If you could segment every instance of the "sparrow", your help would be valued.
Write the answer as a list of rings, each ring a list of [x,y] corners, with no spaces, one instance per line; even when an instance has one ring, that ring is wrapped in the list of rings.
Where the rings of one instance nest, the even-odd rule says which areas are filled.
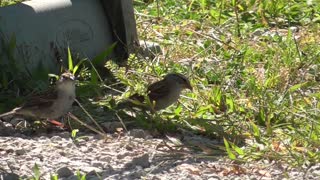
[[[181,93],[184,89],[188,89],[192,90],[192,87],[188,78],[181,74],[177,73],[171,73],[166,75],[163,79],[150,85],[147,89],[147,95],[149,99],[153,106],[152,110],[158,111],[159,110],[166,108],[176,102],[179,98]],[[130,96],[128,100],[119,103],[118,105],[119,109],[132,106],[140,106],[134,101],[138,101],[140,104],[144,102],[145,98],[144,96],[137,94],[133,94],[135,95]]]
[[[18,107],[9,112],[0,115],[0,118],[11,115],[21,115],[23,116],[43,119],[53,119],[58,118],[66,114],[71,107],[73,103],[76,96],[75,89],[75,78],[73,74],[69,72],[64,72],[60,77],[53,88],[49,89],[41,94],[35,95],[31,97],[20,107]]]

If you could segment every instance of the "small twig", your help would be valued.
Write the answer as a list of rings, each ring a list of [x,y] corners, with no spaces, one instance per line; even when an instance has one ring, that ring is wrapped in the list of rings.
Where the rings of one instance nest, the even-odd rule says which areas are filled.
[[[157,19],[160,20],[160,11],[159,4],[159,0],[157,0],[157,17],[158,15]]]
[[[297,41],[295,37],[295,35],[292,31],[292,38],[295,44],[296,50],[297,51],[300,62],[302,62],[302,59],[301,54],[302,54]]]
[[[88,61],[94,70],[100,81],[102,82],[104,81],[103,80],[95,67],[91,61],[92,60],[88,60]],[[106,85],[103,83],[103,87],[105,87],[109,89],[119,93],[124,93],[122,92],[107,85]]]
[[[192,109],[183,104],[180,100],[177,101],[185,108],[189,111],[193,110]]]
[[[217,41],[230,48],[238,52],[239,50],[232,46],[224,42],[223,40],[219,39],[218,38],[211,35],[200,33],[191,29],[188,29],[188,30],[193,32],[194,33],[206,38],[209,38],[213,40]]]
[[[9,168],[12,174],[13,173],[14,173],[13,169],[10,164],[12,163],[9,164],[8,161],[6,161],[7,165]]]
[[[121,82],[117,82],[115,83],[107,85],[110,87],[119,85],[123,84]],[[124,93],[121,91],[120,91],[120,92]],[[117,89],[117,91],[118,91],[118,90]]]
[[[149,18],[156,18],[156,16],[144,14],[142,13],[137,12],[139,11],[135,11],[134,15],[135,13],[135,15]]]
[[[197,100],[197,99],[183,95],[180,95],[180,97],[190,100]]]
[[[122,94],[123,92],[119,90],[115,89],[110,86],[103,84],[103,87],[105,87],[109,89]]]
[[[81,104],[77,99],[75,99],[75,103],[76,101],[77,103],[80,107],[87,115],[95,124],[104,134],[105,132],[103,129],[94,119],[89,113]]]
[[[128,131],[121,117],[119,116],[117,112],[115,113],[117,117],[121,123],[126,132],[128,132]]]
[[[219,10],[218,24],[221,25],[222,13],[223,9],[222,8],[224,4],[223,5],[224,1],[221,1],[221,3],[219,7],[220,7]]]
[[[104,133],[97,130],[91,126],[78,119],[76,116],[69,112],[68,114],[72,119],[77,121],[78,122],[82,125],[95,132],[103,136],[103,137],[107,137],[108,136]]]
[[[236,22],[237,30],[237,36],[240,37],[241,37],[240,27],[239,23],[240,24],[238,12],[238,6],[237,8],[238,3],[237,0],[235,0],[234,8],[235,16],[236,14],[236,18],[237,24]]]
[[[70,122],[70,118],[71,117],[67,116],[67,121],[69,126],[72,131],[73,129]]]
[[[189,155],[190,153],[185,150],[181,149],[175,149],[176,147],[180,148],[178,147],[186,147],[184,146],[177,146],[171,147],[171,146],[167,144],[165,140],[163,140],[163,142],[156,147],[155,150],[163,152],[166,152],[171,154],[180,155]],[[164,147],[168,148],[168,150],[164,150],[160,149],[160,148]]]
[[[145,72],[142,73],[131,69],[129,70],[128,71],[128,72],[137,74],[146,76],[150,76],[155,78],[159,78],[160,77],[153,74]]]
[[[149,175],[150,174],[159,167],[166,162],[169,162],[167,161],[162,161],[156,165],[149,170],[149,173],[148,171],[146,175]]]

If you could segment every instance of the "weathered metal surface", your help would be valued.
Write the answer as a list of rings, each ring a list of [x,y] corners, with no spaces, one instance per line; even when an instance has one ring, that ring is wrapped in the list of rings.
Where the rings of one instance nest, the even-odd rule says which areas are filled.
[[[44,67],[49,69],[54,72],[58,71],[60,65],[56,62],[61,58],[66,59],[66,50],[68,46],[79,57],[87,57],[91,59],[109,47],[114,42],[118,40],[114,36],[114,29],[110,20],[116,18],[118,19],[119,23],[127,23],[120,17],[107,17],[108,14],[103,6],[108,0],[103,1],[99,0],[32,0],[13,5],[0,8],[0,38],[9,42],[13,36],[16,40],[16,48],[15,59],[22,63],[30,70],[36,67],[41,63]],[[0,54],[8,45],[0,42]],[[119,57],[126,52],[121,52],[112,53],[112,57]],[[126,47],[128,42],[118,43],[118,46]],[[133,12],[130,19],[134,21]],[[129,26],[134,29],[135,33],[135,27]],[[121,26],[126,28],[126,25]],[[2,56],[4,59],[6,56]]]
[[[108,19],[111,24],[114,41],[121,43],[115,48],[115,52],[117,55],[117,60],[120,65],[125,63],[125,61],[130,53],[136,53],[136,48],[139,44],[136,27],[136,23],[134,18],[134,14],[132,0],[101,0],[107,14]]]

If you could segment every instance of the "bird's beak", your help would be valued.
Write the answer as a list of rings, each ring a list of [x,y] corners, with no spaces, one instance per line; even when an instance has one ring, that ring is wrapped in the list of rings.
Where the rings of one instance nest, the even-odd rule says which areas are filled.
[[[62,80],[70,80],[75,81],[76,78],[75,77],[71,72],[67,71],[61,75],[60,78]]]
[[[70,77],[71,80],[75,81],[75,77],[76,76],[72,75]]]
[[[193,88],[189,82],[186,86],[186,88],[191,90],[192,92]]]

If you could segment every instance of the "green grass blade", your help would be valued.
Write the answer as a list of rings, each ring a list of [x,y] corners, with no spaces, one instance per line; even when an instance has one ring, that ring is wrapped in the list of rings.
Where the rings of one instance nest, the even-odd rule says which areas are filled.
[[[253,131],[253,135],[257,138],[260,138],[260,131],[258,127],[255,123],[252,122],[250,123]]]
[[[86,60],[87,62],[87,59],[83,59],[80,61],[74,66],[73,71],[72,73],[75,74],[78,70],[82,63],[83,64]]]
[[[32,169],[34,174],[34,179],[36,180],[40,180],[40,170],[37,164],[35,162],[35,164]]]
[[[107,56],[111,54],[117,43],[116,42],[114,43],[101,53],[98,55],[93,59],[92,58],[92,63],[95,65],[101,64],[105,59]]]
[[[288,91],[291,92],[293,92],[303,87],[306,87],[312,85],[313,83],[308,82],[304,82],[302,83],[301,83],[294,85],[291,87],[290,87]]]
[[[69,46],[68,49],[68,67],[69,71],[73,72],[73,62],[71,52]]]
[[[233,153],[231,149],[228,141],[224,138],[224,142],[227,153],[230,159],[235,160],[236,158],[235,154]]]

